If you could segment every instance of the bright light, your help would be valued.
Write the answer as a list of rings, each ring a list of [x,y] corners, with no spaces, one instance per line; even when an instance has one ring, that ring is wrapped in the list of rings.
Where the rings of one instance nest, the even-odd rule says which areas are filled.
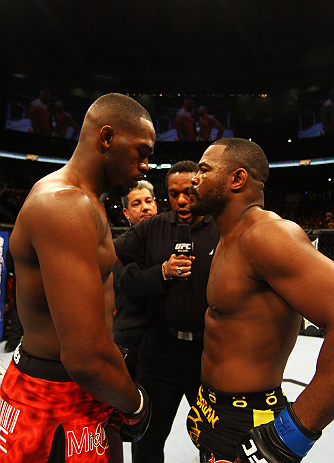
[[[303,160],[289,160],[285,161],[273,162],[269,163],[270,168],[288,167],[301,166],[309,166],[330,164],[334,164],[334,157],[328,157],[324,158],[318,158]],[[8,151],[0,151],[0,158],[3,157],[29,161],[32,162],[44,162],[60,164],[67,164],[68,160],[67,159],[55,158],[46,157],[33,154],[15,153]],[[152,164],[148,164],[151,169],[168,169],[173,166],[170,164]],[[331,182],[332,178],[328,177],[328,181]],[[249,139],[251,142],[252,140],[250,137]]]

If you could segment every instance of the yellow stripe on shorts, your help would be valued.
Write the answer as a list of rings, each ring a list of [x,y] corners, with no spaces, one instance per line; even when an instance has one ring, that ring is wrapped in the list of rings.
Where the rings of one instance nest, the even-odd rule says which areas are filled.
[[[254,427],[263,424],[265,424],[275,419],[274,416],[274,412],[271,410],[259,410],[253,409],[253,415]]]

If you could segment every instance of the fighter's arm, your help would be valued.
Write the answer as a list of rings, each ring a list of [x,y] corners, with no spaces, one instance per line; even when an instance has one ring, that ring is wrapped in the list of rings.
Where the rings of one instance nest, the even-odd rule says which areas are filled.
[[[215,141],[221,139],[225,130],[224,126],[214,117],[213,116],[209,116],[212,127],[217,129],[218,131],[217,135],[215,139]]]
[[[184,125],[185,130],[187,134],[188,140],[189,141],[195,141],[196,139],[196,134],[191,115],[183,115],[181,118]]]
[[[334,375],[334,310],[333,306],[334,294],[334,263],[315,249],[302,229],[297,225],[291,222],[282,220],[274,220],[255,227],[253,231],[246,240],[245,252],[257,279],[266,281],[279,296],[294,310],[318,326],[326,327],[326,336],[318,358],[316,373],[312,381],[299,396],[294,404],[293,409],[301,423],[312,432],[317,433],[334,419],[334,397],[333,393]]]
[[[119,278],[119,287],[130,297],[140,297],[154,295],[161,295],[165,293],[165,289],[163,283],[161,268],[161,265],[156,265],[148,269],[141,269],[139,265],[135,262],[127,265],[122,268]]]
[[[68,125],[69,126],[73,128],[73,132],[71,136],[71,139],[75,140],[77,137],[80,131],[79,127],[75,120],[73,118],[69,113],[66,113],[66,118]]]
[[[114,333],[114,318],[115,302],[114,279],[114,274],[112,271],[107,277],[104,283],[105,303],[105,317],[107,332],[112,334],[112,338]]]
[[[130,229],[115,239],[114,243],[118,261],[125,265],[135,262],[139,265],[130,266],[123,273],[120,279],[120,285],[131,297],[146,296],[154,294],[163,294],[165,287],[162,281],[173,277],[186,278],[191,274],[191,265],[195,257],[182,255],[177,256],[173,253],[164,261],[162,260],[159,264],[149,267],[146,261],[146,249],[150,244],[150,234],[147,229],[148,225],[155,218],[153,217],[135,225]],[[182,274],[177,273],[177,267],[182,267]],[[159,229],[155,232],[159,234]]]
[[[166,290],[165,281],[171,280],[173,277],[186,279],[191,275],[191,265],[195,257],[193,256],[188,257],[183,255],[177,256],[173,253],[169,259],[162,263],[147,269],[141,269],[137,263],[131,263],[124,267],[119,279],[120,288],[130,297],[140,297],[145,296],[160,295],[164,294]],[[182,267],[182,275],[177,272],[177,267]]]
[[[321,435],[321,430],[334,419],[334,403],[332,388],[334,379],[333,368],[333,357],[334,339],[333,334],[334,318],[331,300],[334,295],[334,263],[316,251],[301,228],[291,222],[280,220],[274,220],[255,226],[242,243],[247,262],[254,273],[255,279],[266,281],[272,288],[289,306],[320,326],[326,326],[328,335],[323,344],[317,364],[317,370],[313,380],[293,404],[289,404],[275,420],[252,429],[241,437],[237,451],[238,457],[234,463],[247,463],[255,461],[266,461],[270,463],[279,463],[283,460],[292,463],[299,463]]]
[[[136,385],[132,382],[120,352],[112,340],[106,327],[105,314],[105,299],[104,286],[101,272],[106,270],[101,262],[100,248],[103,244],[103,228],[96,204],[81,192],[64,190],[55,193],[53,198],[44,207],[40,204],[38,216],[34,222],[32,235],[32,243],[38,258],[48,305],[59,340],[61,360],[72,379],[99,401],[109,404],[126,413],[131,413],[139,407],[140,397]]]

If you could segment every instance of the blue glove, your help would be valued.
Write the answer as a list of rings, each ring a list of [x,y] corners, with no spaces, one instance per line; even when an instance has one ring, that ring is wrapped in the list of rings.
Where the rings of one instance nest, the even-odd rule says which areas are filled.
[[[238,446],[237,453],[242,463],[299,463],[306,455],[315,442],[321,435],[313,433],[304,427],[295,414],[290,402],[274,421],[256,427],[244,434]]]

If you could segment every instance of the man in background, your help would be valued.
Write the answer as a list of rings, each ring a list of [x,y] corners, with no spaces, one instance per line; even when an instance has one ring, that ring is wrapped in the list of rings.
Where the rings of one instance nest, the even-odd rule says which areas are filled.
[[[174,126],[177,132],[177,137],[178,141],[196,141],[196,132],[194,122],[194,114],[195,104],[192,99],[186,99],[183,104],[182,108],[176,113],[174,121]]]
[[[148,308],[153,324],[145,336],[139,348],[136,381],[144,383],[152,402],[152,421],[143,439],[132,446],[133,463],[162,463],[164,459],[164,444],[169,434],[179,405],[184,394],[190,404],[195,399],[200,382],[200,368],[203,345],[204,315],[207,307],[206,286],[212,259],[219,237],[218,231],[211,216],[201,216],[190,212],[190,199],[188,190],[191,185],[191,180],[197,171],[197,164],[191,161],[179,161],[167,172],[166,181],[171,210],[144,220],[117,238],[114,242],[117,256],[124,265],[134,261],[140,266],[140,270],[128,272],[127,285],[123,289],[135,296],[148,296]],[[189,235],[194,244],[190,255],[180,254],[174,249],[179,224],[189,227]],[[137,284],[139,276],[143,284]]]
[[[65,111],[63,102],[57,101],[55,104],[54,118],[55,122],[54,132],[54,136],[58,138],[70,138],[72,140],[76,140],[79,134],[80,130],[79,126],[71,115],[71,114]],[[73,129],[70,137],[69,137],[69,128]]]
[[[203,154],[190,191],[193,204],[190,210],[195,214],[211,213],[219,229],[221,237],[212,264],[207,288],[208,308],[205,318],[204,349],[202,359],[202,385],[188,417],[188,431],[194,443],[200,451],[202,462],[222,461],[239,463],[260,462],[300,462],[334,417],[334,397],[333,393],[334,375],[333,360],[334,338],[334,263],[314,248],[306,234],[297,224],[283,219],[273,212],[264,210],[264,185],[270,172],[268,162],[261,148],[249,140],[228,138],[213,143]],[[299,332],[302,316],[318,326],[328,328],[319,356],[315,376],[293,404],[288,403],[281,387],[285,367]]]
[[[154,189],[153,185],[149,182],[145,180],[141,180],[135,188],[131,189],[127,196],[123,196],[121,199],[123,207],[123,213],[129,222],[130,226],[140,222],[145,218],[150,217],[157,213],[157,206],[156,202],[154,198]]]
[[[208,110],[206,106],[200,106],[198,112],[199,116],[198,121],[199,130],[198,139],[200,141],[209,141],[209,142],[218,140],[222,138],[225,129],[221,123],[213,116],[208,114]],[[214,127],[218,131],[214,140],[212,140],[212,131]]]
[[[7,291],[6,298],[8,302],[8,311],[5,318],[5,327],[4,334],[6,341],[4,349],[7,353],[14,351],[20,342],[23,334],[23,330],[21,322],[18,315],[16,303],[16,283],[14,262],[9,250],[7,250],[6,257],[6,263],[8,279],[7,280]]]
[[[116,312],[114,322],[114,339],[116,343],[128,350],[125,361],[130,374],[133,380],[135,380],[139,345],[151,325],[151,320],[148,313],[147,306],[148,302],[146,297],[130,297],[129,294],[122,289],[123,279],[126,280],[128,273],[135,272],[140,269],[136,263],[131,263],[124,267],[120,265],[116,266],[114,270],[114,283]],[[156,214],[157,212],[157,206],[154,196],[154,188],[152,184],[145,180],[141,180],[136,187],[130,190],[129,194],[121,198],[123,209],[123,213],[131,225],[139,223],[146,218]]]
[[[47,136],[52,136],[52,129],[50,109],[51,98],[51,94],[46,90],[42,90],[39,94],[38,98],[32,101],[29,111],[31,122],[31,131],[36,134]]]
[[[320,113],[321,117],[321,121],[323,126],[323,130],[322,135],[333,135],[334,133],[334,89],[332,89],[327,100],[322,104]]]

